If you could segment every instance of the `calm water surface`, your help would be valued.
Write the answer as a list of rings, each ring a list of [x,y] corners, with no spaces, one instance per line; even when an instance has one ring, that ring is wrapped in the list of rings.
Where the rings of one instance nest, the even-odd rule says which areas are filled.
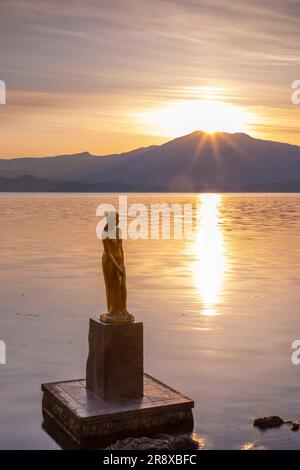
[[[145,324],[145,368],[147,372],[195,399],[195,429],[207,448],[246,448],[252,445],[262,448],[300,448],[300,434],[283,429],[261,433],[251,425],[255,417],[277,414],[287,419],[300,420],[300,368],[291,364],[291,341],[300,338],[300,195],[131,195],[129,201],[148,204],[162,202],[193,202],[199,218],[195,240],[128,240],[124,242],[128,281],[129,311]],[[104,286],[101,271],[101,243],[96,237],[96,208],[102,202],[118,203],[115,195],[0,194],[1,229],[0,288],[0,338],[7,343],[7,366],[0,366],[0,447],[4,449],[54,449],[59,446],[41,429],[41,402],[40,383],[84,377],[87,352],[88,321],[90,316],[96,317],[105,310]]]

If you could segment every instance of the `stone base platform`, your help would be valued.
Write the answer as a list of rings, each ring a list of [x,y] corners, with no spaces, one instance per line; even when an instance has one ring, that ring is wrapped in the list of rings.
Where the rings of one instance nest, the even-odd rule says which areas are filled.
[[[42,384],[43,398],[43,406],[44,428],[51,433],[53,438],[57,428],[58,442],[68,442],[68,448],[74,447],[83,449],[104,447],[119,439],[140,436],[149,436],[160,433],[189,432],[193,431],[193,420],[192,409],[195,405],[192,400],[150,376],[144,373],[144,394],[141,399],[106,401],[96,398],[86,390],[86,380],[79,380]]]

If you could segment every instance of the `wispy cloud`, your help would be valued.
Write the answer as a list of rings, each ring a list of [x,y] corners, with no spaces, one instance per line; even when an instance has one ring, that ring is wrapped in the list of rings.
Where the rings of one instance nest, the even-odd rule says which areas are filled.
[[[53,129],[57,130],[57,122],[66,131],[56,139],[56,148],[66,152],[70,146],[70,122],[77,128],[90,126],[91,132],[96,128],[101,135],[109,130],[129,145],[136,143],[134,125],[130,117],[136,111],[163,106],[173,100],[199,97],[199,91],[209,87],[221,90],[222,100],[260,113],[261,119],[257,126],[257,134],[276,138],[284,127],[284,139],[300,143],[295,131],[296,110],[290,103],[289,89],[291,81],[297,78],[299,69],[300,5],[298,1],[266,0],[260,1],[230,0],[111,0],[0,0],[1,79],[6,81],[8,89],[8,106],[1,108],[2,133],[5,137],[4,155],[13,156],[17,150],[15,139],[9,138],[14,121],[18,126],[22,118],[27,134],[37,141],[35,147],[46,153],[45,135],[53,136]],[[100,153],[107,148],[101,140],[92,139],[83,143]],[[23,153],[31,149],[26,138]],[[287,123],[282,125],[275,121],[275,115]],[[281,117],[273,110],[279,108],[283,112]],[[37,126],[36,115],[41,120]]]

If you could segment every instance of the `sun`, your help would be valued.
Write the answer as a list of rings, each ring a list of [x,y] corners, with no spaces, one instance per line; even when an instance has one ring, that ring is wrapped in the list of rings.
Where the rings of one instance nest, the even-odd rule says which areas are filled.
[[[138,114],[139,123],[147,127],[150,133],[172,137],[178,137],[192,132],[196,130],[202,130],[209,133],[220,132],[227,132],[231,133],[238,132],[249,132],[249,127],[251,120],[251,114],[237,106],[234,106],[221,101],[209,100],[186,100],[173,103],[167,106],[146,111]]]

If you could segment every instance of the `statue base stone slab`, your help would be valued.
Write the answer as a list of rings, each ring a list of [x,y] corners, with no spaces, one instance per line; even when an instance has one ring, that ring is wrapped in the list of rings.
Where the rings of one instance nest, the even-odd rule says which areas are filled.
[[[64,448],[92,449],[103,448],[118,440],[130,437],[151,436],[161,433],[193,432],[193,418],[192,409],[194,405],[192,400],[150,376],[144,373],[144,392],[141,398],[106,401],[96,397],[86,390],[86,380],[79,380],[42,384],[43,398],[43,415],[44,419],[43,428]]]

